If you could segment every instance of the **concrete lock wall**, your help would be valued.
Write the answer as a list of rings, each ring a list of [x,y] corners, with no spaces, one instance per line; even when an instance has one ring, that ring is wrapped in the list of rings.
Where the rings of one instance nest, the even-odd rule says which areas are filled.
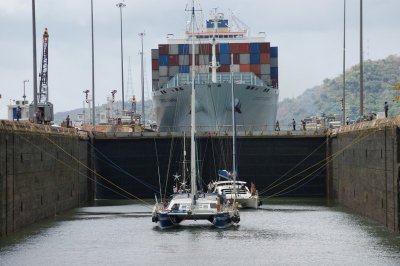
[[[0,237],[7,235],[25,226],[45,218],[52,217],[61,212],[88,203],[88,187],[92,184],[87,180],[88,173],[87,169],[69,156],[64,151],[76,158],[86,166],[88,162],[87,142],[80,140],[75,132],[69,129],[55,130],[47,126],[14,125],[0,120]]]
[[[394,232],[399,232],[399,184],[399,148],[398,144],[399,136],[399,131],[398,126],[388,125],[378,127],[356,130],[339,133],[328,138],[327,156],[334,156],[328,167],[327,171],[328,197],[336,200],[341,204],[354,212],[370,218],[385,226],[390,230]]]

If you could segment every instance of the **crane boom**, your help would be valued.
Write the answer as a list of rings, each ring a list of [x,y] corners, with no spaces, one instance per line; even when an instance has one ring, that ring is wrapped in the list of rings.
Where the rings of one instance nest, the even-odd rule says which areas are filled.
[[[40,76],[40,83],[38,95],[38,103],[47,103],[48,101],[48,45],[49,37],[48,30],[46,27],[43,36],[43,41],[42,60]]]

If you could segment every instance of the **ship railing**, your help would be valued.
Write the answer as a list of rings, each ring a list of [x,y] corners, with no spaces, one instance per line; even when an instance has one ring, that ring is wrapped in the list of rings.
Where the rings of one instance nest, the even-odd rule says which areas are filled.
[[[255,86],[267,86],[268,84],[259,78],[252,72],[234,72],[233,74],[234,84],[243,84]],[[166,88],[183,86],[192,84],[192,73],[178,73],[166,84]],[[212,73],[196,73],[195,76],[195,85],[208,84],[212,83]],[[217,73],[217,83],[231,83],[231,73]]]

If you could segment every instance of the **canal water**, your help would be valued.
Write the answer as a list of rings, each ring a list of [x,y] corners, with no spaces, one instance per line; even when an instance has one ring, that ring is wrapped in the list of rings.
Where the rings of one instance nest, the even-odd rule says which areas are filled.
[[[279,199],[270,201],[259,210],[241,210],[241,221],[239,226],[224,230],[211,227],[208,222],[189,221],[176,229],[161,230],[151,220],[150,209],[136,202],[98,201],[97,206],[78,208],[70,212],[36,224],[8,237],[0,239],[0,265],[223,265],[400,265],[400,236],[389,233],[385,228],[369,220],[349,213],[338,207],[329,207],[321,200]]]

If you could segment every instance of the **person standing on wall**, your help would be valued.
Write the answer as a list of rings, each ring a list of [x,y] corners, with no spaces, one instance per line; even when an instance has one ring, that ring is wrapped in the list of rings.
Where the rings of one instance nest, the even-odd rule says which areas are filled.
[[[296,131],[296,122],[293,117],[292,121],[293,131]]]
[[[385,114],[385,118],[389,117],[388,116],[388,111],[389,107],[387,101],[385,101],[384,108]]]

